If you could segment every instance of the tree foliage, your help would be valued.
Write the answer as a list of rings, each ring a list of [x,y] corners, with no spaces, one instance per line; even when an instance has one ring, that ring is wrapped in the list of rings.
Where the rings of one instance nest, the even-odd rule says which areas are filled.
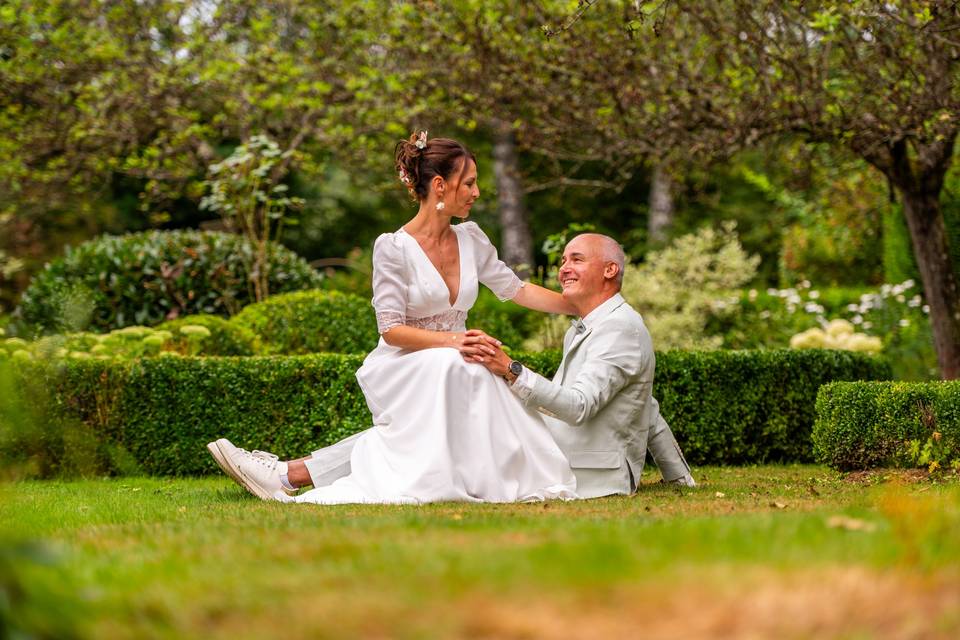
[[[758,0],[599,2],[478,0],[394,2],[388,0],[303,3],[287,0],[186,1],[10,0],[0,10],[0,191],[4,255],[23,256],[10,243],[53,243],[64,226],[82,229],[87,238],[103,230],[108,219],[139,208],[151,227],[170,222],[184,202],[196,209],[207,167],[229,155],[235,146],[261,131],[304,159],[292,184],[320,181],[330,174],[319,160],[337,153],[389,167],[389,140],[404,136],[413,126],[490,138],[494,131],[508,131],[519,147],[532,179],[524,187],[529,194],[569,186],[622,189],[649,165],[721,160],[770,138],[826,143],[859,157],[884,177],[901,206],[924,288],[943,375],[960,375],[960,302],[941,200],[957,134],[960,7],[949,0]],[[825,247],[838,253],[871,235],[847,217]],[[796,231],[792,243],[817,248],[837,217],[819,216],[817,239]],[[119,187],[136,198],[122,207],[104,204]],[[643,226],[644,205],[629,201],[622,210]],[[589,222],[592,202],[585,199],[586,212],[569,212],[570,221]],[[857,182],[849,181],[851,196],[861,196]]]
[[[370,147],[369,136],[396,118],[395,105],[379,98],[396,80],[382,68],[374,72],[370,62],[383,54],[375,47],[380,4],[364,2],[302,3],[286,0],[213,2],[165,0],[120,3],[109,0],[11,0],[0,11],[0,163],[0,224],[5,227],[0,250],[22,255],[28,242],[36,245],[36,260],[46,259],[65,242],[58,230],[68,227],[78,228],[81,241],[103,231],[124,231],[110,225],[112,203],[105,203],[119,188],[132,195],[144,221],[141,227],[165,225],[186,202],[195,212],[208,166],[229,155],[234,146],[260,132],[273,138],[284,151],[303,151],[298,169],[307,181],[323,175],[312,159],[346,144],[362,149]],[[290,168],[287,159],[276,170],[278,180]]]
[[[486,21],[462,27],[461,33],[474,36],[464,49],[525,37],[532,44],[509,48],[509,55],[490,56],[495,68],[474,74],[509,71],[514,91],[506,96],[491,92],[489,108],[512,112],[527,143],[547,150],[555,158],[596,158],[626,172],[644,159],[682,155],[725,156],[770,137],[799,136],[810,142],[828,142],[848,149],[880,171],[901,200],[927,299],[942,375],[960,376],[960,292],[950,259],[940,197],[957,135],[960,89],[956,82],[960,66],[960,6],[947,0],[884,2],[873,0],[838,1],[721,0],[687,3],[666,1],[655,3],[583,3],[591,7],[571,16],[568,3],[540,3],[533,12],[554,36],[545,42],[523,22],[506,21],[496,29]]]

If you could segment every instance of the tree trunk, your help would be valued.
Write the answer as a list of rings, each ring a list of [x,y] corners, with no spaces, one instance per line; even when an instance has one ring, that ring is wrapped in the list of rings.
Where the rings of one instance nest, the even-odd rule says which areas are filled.
[[[666,241],[668,232],[673,223],[674,211],[674,204],[672,192],[672,181],[669,173],[661,164],[657,164],[654,168],[651,179],[649,216],[648,221],[648,242],[652,245],[663,245]]]
[[[947,243],[944,222],[939,200],[939,194],[923,190],[901,189],[904,213],[910,233],[917,264],[923,282],[925,297],[930,310],[929,315],[942,379],[960,379],[960,294]]]
[[[496,137],[493,152],[493,166],[498,195],[499,215],[502,232],[500,254],[501,259],[516,270],[522,279],[530,275],[533,265],[533,252],[532,241],[523,200],[514,133],[508,124],[497,122],[494,127]]]

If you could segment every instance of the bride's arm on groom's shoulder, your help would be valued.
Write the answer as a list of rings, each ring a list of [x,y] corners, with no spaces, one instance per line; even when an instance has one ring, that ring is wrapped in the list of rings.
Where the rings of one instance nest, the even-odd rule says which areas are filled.
[[[511,300],[515,303],[524,307],[543,312],[568,315],[577,315],[576,311],[570,303],[564,299],[560,293],[532,283],[525,283]]]

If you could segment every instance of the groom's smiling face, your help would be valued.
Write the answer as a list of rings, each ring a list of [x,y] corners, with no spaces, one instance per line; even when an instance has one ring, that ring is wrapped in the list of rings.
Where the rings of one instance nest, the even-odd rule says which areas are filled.
[[[620,282],[623,260],[622,251],[614,240],[606,236],[595,234],[583,234],[572,239],[565,248],[562,258],[558,278],[562,288],[562,296],[575,307],[580,315],[584,316],[620,290]]]
[[[564,297],[573,300],[596,293],[602,289],[604,280],[604,270],[605,264],[598,242],[590,236],[579,236],[568,242],[561,259],[561,265],[558,275]]]

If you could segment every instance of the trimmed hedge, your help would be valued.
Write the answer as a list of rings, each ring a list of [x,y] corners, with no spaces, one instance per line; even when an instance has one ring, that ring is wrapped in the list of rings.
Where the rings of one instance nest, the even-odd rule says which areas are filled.
[[[151,231],[119,236],[102,236],[67,250],[63,256],[53,261],[34,277],[21,299],[17,314],[28,326],[45,333],[77,329],[72,325],[82,324],[88,306],[92,309],[88,329],[101,332],[133,325],[156,325],[173,313],[184,315],[205,313],[226,316],[237,312],[253,300],[245,259],[252,258],[253,247],[243,237],[227,233],[182,230],[178,231]],[[322,278],[305,260],[283,246],[276,245],[271,248],[270,292],[281,293],[319,286]]]
[[[317,354],[308,356],[216,358],[167,357],[112,362],[104,360],[64,360],[53,366],[24,366],[20,371],[28,387],[52,389],[53,411],[63,428],[75,430],[77,424],[97,442],[97,468],[109,472],[116,471],[116,448],[122,448],[139,464],[139,472],[160,475],[190,475],[214,471],[203,446],[215,437],[228,437],[240,446],[270,450],[285,456],[303,455],[318,447],[328,445],[369,426],[371,418],[354,376],[363,355]]]
[[[379,338],[374,311],[369,301],[348,293],[315,289],[272,296],[261,302],[249,305],[230,320],[234,325],[245,328],[260,337],[261,355],[296,355],[314,353],[367,353],[377,346]]]
[[[78,421],[104,442],[103,466],[109,469],[119,447],[125,449],[146,473],[165,475],[182,475],[212,472],[215,468],[203,445],[217,437],[228,437],[241,447],[267,449],[283,457],[300,456],[367,427],[372,421],[355,377],[363,355],[318,354],[301,356],[236,358],[162,358],[120,362],[89,360],[66,361],[27,376],[54,391],[55,412],[68,421]],[[715,464],[810,459],[810,436],[817,388],[830,380],[885,377],[890,371],[882,361],[853,352],[802,351],[714,352],[701,353],[669,352],[659,354],[655,393],[690,462]],[[538,354],[515,354],[530,367],[550,376],[561,360],[558,351]]]
[[[932,471],[960,464],[960,381],[923,383],[895,382],[839,382],[823,386],[817,397],[817,418],[813,432],[814,452],[818,460],[840,470],[864,469],[882,466],[926,466]]]
[[[737,464],[812,460],[811,430],[815,419],[815,403],[819,386],[830,381],[890,379],[889,363],[876,357],[853,352],[828,350],[719,351],[706,352],[669,351],[658,355],[654,391],[663,415],[681,443],[689,462],[697,464]]]

